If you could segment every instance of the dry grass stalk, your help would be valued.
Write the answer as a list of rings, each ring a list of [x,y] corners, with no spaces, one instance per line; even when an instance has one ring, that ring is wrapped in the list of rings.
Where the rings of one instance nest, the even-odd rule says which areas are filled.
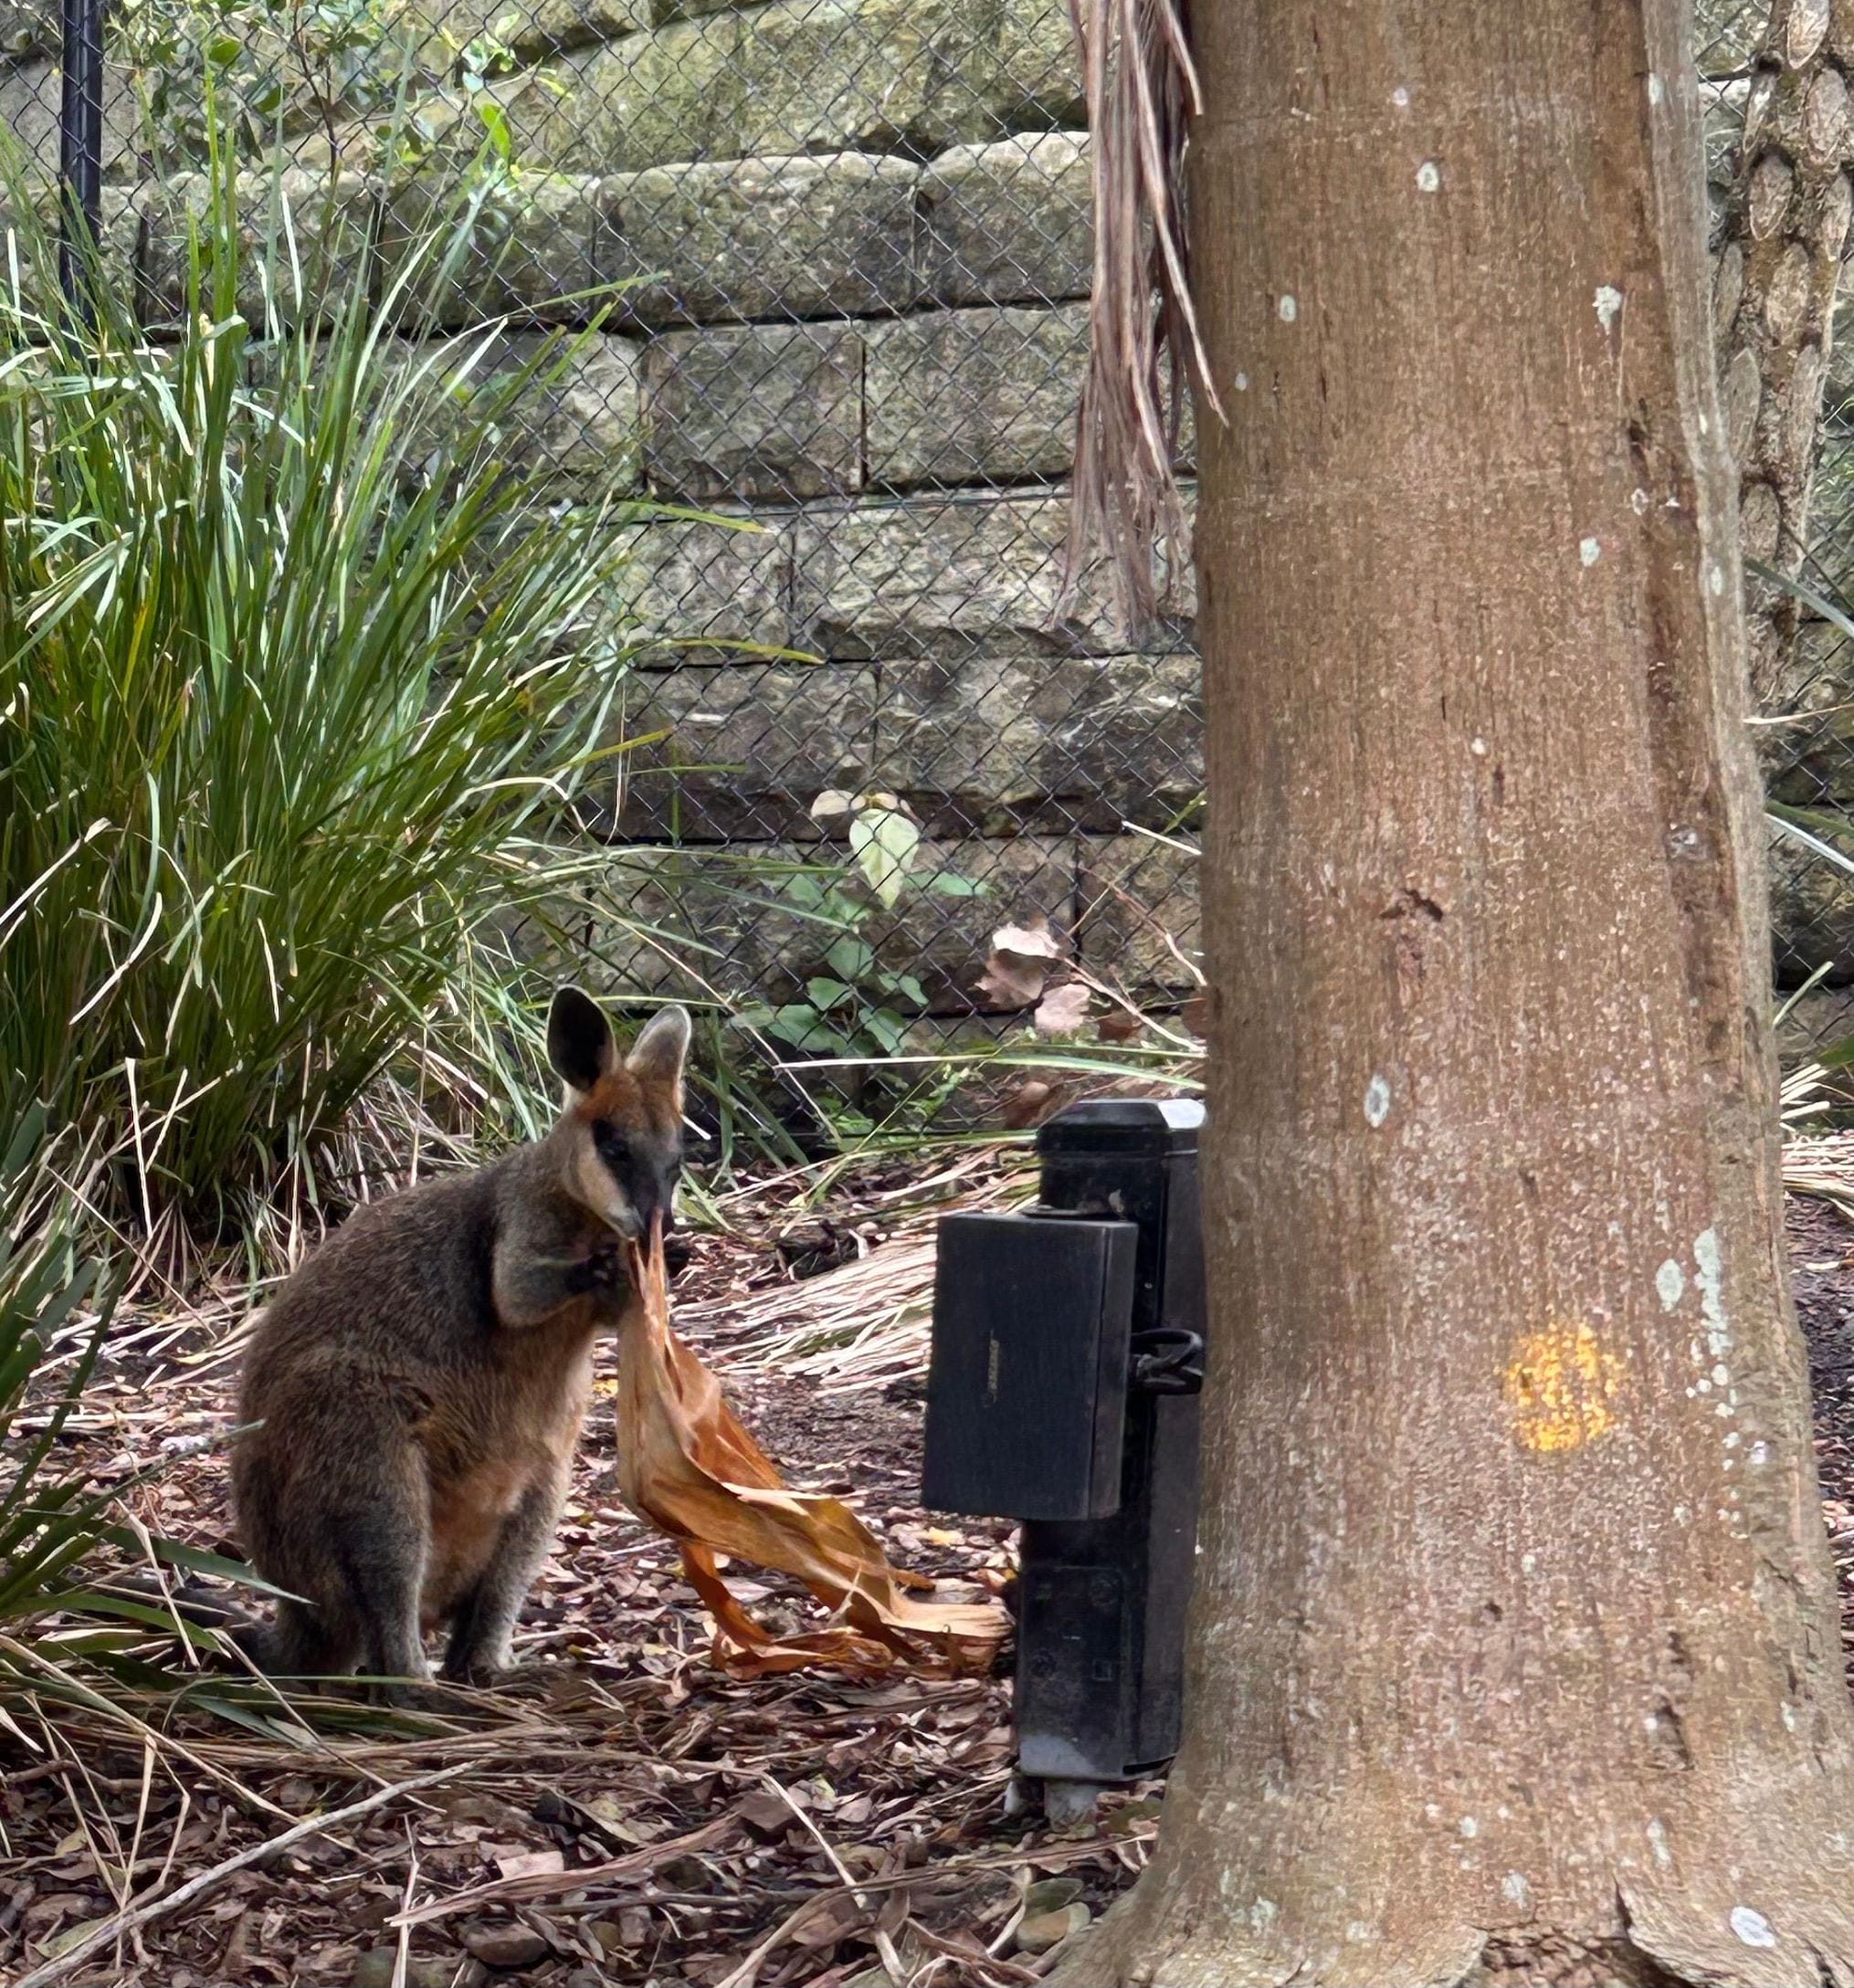
[[[733,1308],[733,1323],[748,1327],[752,1336],[731,1354],[728,1364],[751,1372],[774,1372],[816,1381],[825,1394],[859,1392],[923,1371],[927,1360],[937,1246],[931,1235],[922,1239],[891,1242],[866,1257],[799,1284],[781,1286]]]
[[[1829,1071],[1820,1064],[1809,1063],[1798,1067],[1781,1081],[1780,1113],[1785,1134],[1782,1157],[1782,1182],[1786,1192],[1826,1201],[1849,1220],[1854,1222],[1854,1131],[1821,1131],[1807,1130],[1811,1122],[1846,1101],[1846,1095],[1832,1089]]]
[[[1783,1160],[1783,1183],[1787,1192],[1829,1202],[1849,1221],[1854,1221],[1854,1133],[1840,1132],[1794,1138],[1786,1142]]]
[[[464,1771],[461,1762],[378,1790],[339,1810],[309,1817],[269,1839],[248,1846],[174,1889],[118,1911],[56,1956],[16,1980],[14,1988],[52,1988],[103,1947],[194,1904],[243,1869],[274,1857],[294,1844],[356,1820],[402,1797],[451,1780]]]
[[[769,1373],[815,1380],[825,1395],[865,1392],[925,1371],[931,1322],[937,1223],[945,1213],[1015,1209],[1035,1197],[1035,1155],[1027,1146],[969,1152],[926,1182],[869,1199],[869,1207],[887,1217],[885,1240],[857,1259],[809,1278],[783,1282],[743,1297],[732,1293],[681,1310],[683,1329],[711,1345],[726,1341],[716,1362],[743,1373]]]
[[[1189,534],[1175,472],[1187,363],[1204,407],[1221,417],[1222,410],[1209,378],[1190,295],[1184,227],[1184,167],[1187,119],[1198,107],[1198,83],[1175,0],[1069,0],[1085,82],[1090,131],[1095,247],[1090,315],[1090,359],[1080,406],[1070,522],[1057,618],[1071,608],[1091,549],[1106,550],[1117,612],[1129,630],[1151,624],[1164,605],[1154,579],[1155,546],[1164,538],[1174,564],[1184,558]]]

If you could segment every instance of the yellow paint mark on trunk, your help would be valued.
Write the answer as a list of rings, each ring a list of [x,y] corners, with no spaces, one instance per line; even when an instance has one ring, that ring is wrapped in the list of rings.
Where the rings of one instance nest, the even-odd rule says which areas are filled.
[[[1616,1425],[1615,1399],[1623,1383],[1624,1364],[1619,1357],[1605,1349],[1587,1321],[1557,1322],[1518,1340],[1504,1373],[1502,1392],[1518,1443],[1537,1454],[1566,1454],[1608,1433]]]

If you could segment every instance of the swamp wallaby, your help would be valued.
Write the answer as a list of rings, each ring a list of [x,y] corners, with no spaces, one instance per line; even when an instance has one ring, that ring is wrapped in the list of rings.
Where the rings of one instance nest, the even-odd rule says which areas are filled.
[[[679,1006],[657,1014],[621,1057],[603,1012],[576,988],[557,992],[548,1018],[548,1057],[567,1088],[562,1115],[550,1135],[475,1173],[425,1183],[360,1210],[304,1263],[258,1317],[243,1370],[237,1420],[261,1424],[234,1447],[233,1488],[245,1549],[260,1575],[303,1600],[280,1602],[274,1624],[232,1631],[259,1667],[274,1673],[425,1678],[425,1634],[449,1624],[444,1678],[479,1682],[509,1665],[511,1628],[553,1537],[590,1389],[594,1338],[616,1330],[632,1297],[621,1247],[660,1215],[667,1229],[681,1157],[682,1073],[690,1022]]]

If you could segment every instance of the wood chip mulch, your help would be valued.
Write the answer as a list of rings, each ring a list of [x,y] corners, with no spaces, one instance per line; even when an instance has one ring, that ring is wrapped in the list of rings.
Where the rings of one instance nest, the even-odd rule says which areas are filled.
[[[456,1709],[388,1730],[368,1718],[291,1741],[170,1698],[159,1709],[160,1742],[47,1703],[42,1725],[0,1738],[0,1979],[27,1982],[110,1916],[205,1881],[195,1899],[107,1943],[58,1978],[71,1987],[302,1983],[309,1988],[481,1988],[498,1983],[707,1988],[974,1988],[1037,1980],[1059,1955],[1046,1938],[1100,1912],[1143,1868],[1156,1825],[1158,1783],[1109,1796],[1094,1824],[1059,1832],[1010,1798],[1008,1688],[1003,1680],[855,1682],[825,1675],[733,1684],[709,1663],[706,1625],[668,1547],[617,1504],[609,1408],[590,1418],[572,1503],[518,1637],[519,1677],[497,1694],[457,1693]],[[922,1391],[909,1380],[848,1395],[753,1367],[728,1372],[724,1328],[697,1349],[718,1362],[743,1416],[793,1482],[852,1500],[898,1561],[941,1577],[1001,1588],[1011,1566],[1008,1528],[929,1516],[917,1506]],[[65,1456],[101,1481],[123,1479],[166,1451],[172,1467],[130,1499],[150,1530],[233,1551],[223,1458],[210,1440],[227,1415],[234,1363],[181,1337],[152,1362],[134,1345],[103,1363]],[[1809,1344],[1826,1516],[1854,1648],[1854,1230],[1822,1204],[1794,1201],[1788,1217],[1797,1307]],[[791,1272],[795,1254],[770,1234],[697,1238],[676,1299],[708,1319]],[[770,1620],[796,1602],[785,1587],[734,1575],[743,1598]],[[322,1831],[300,1825],[366,1801],[366,1813]],[[881,1225],[862,1223],[859,1247],[880,1246]]]
[[[603,1400],[589,1419],[570,1506],[517,1636],[518,1677],[497,1694],[458,1692],[456,1712],[295,1745],[197,1710],[163,1710],[162,1722],[187,1756],[48,1706],[37,1752],[0,1730],[0,1980],[19,1981],[130,1900],[163,1896],[308,1819],[437,1771],[450,1775],[214,1881],[197,1902],[104,1947],[62,1979],[71,1984],[353,1983],[359,1988],[481,1988],[485,1983],[690,1984],[690,1988],[871,1988],[887,1980],[944,1988],[1033,1981],[1055,1962],[1034,1933],[1076,1906],[1096,1915],[1143,1867],[1155,1826],[1156,1784],[1109,1795],[1094,1825],[1060,1833],[1010,1801],[1008,1684],[1002,1678],[945,1682],[806,1676],[734,1684],[711,1665],[706,1623],[668,1544],[617,1503],[612,1414]],[[834,1491],[854,1504],[900,1565],[1001,1591],[1013,1563],[1006,1525],[931,1517],[917,1505],[922,1404],[918,1382],[844,1396],[773,1373],[728,1372],[724,1347],[696,1341],[722,1370],[735,1406],[795,1486]],[[125,1478],[166,1451],[172,1467],[129,1500],[149,1531],[235,1553],[223,1457],[210,1443],[228,1415],[236,1363],[180,1338],[152,1363],[132,1348],[100,1366],[68,1456],[100,1482]],[[793,1251],[762,1238],[697,1237],[675,1293],[679,1312],[790,1276]],[[797,1604],[797,1590],[734,1570],[736,1591],[769,1623]]]

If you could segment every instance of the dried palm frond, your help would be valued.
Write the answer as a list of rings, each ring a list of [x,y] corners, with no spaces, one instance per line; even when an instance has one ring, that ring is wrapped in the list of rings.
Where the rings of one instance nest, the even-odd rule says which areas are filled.
[[[1826,1201],[1854,1221],[1854,1131],[1804,1130],[1814,1120],[1848,1103],[1846,1091],[1832,1089],[1830,1073],[1825,1066],[1812,1062],[1800,1066],[1781,1080],[1779,1108],[1784,1134],[1781,1166],[1785,1192]]]
[[[1090,552],[1099,544],[1107,553],[1116,611],[1130,632],[1152,622],[1164,605],[1153,577],[1157,542],[1168,540],[1174,567],[1185,558],[1189,533],[1175,473],[1187,363],[1204,406],[1222,415],[1203,352],[1190,292],[1184,226],[1184,163],[1187,118],[1200,107],[1196,75],[1175,0],[1070,0],[1071,17],[1084,76],[1091,138],[1094,246],[1089,363],[1080,405],[1069,528],[1057,618],[1072,606]]]
[[[803,1282],[777,1286],[734,1308],[732,1325],[749,1335],[728,1352],[727,1366],[747,1372],[775,1372],[813,1381],[825,1394],[861,1392],[924,1373],[928,1357],[937,1246],[932,1234],[916,1239],[890,1242],[865,1257]]]
[[[1781,1079],[1779,1096],[1780,1120],[1786,1132],[1809,1120],[1820,1117],[1831,1108],[1835,1100],[1827,1088],[1828,1073],[1824,1066],[1813,1061],[1799,1066]]]
[[[1785,1142],[1782,1164],[1783,1184],[1787,1193],[1826,1201],[1850,1220],[1854,1220],[1854,1132],[1835,1132],[1814,1136],[1792,1137]]]
[[[725,1402],[717,1380],[671,1329],[660,1225],[655,1225],[648,1247],[629,1245],[630,1273],[637,1301],[618,1339],[617,1423],[620,1490],[632,1510],[678,1543],[687,1578],[713,1618],[715,1661],[735,1676],[758,1677],[814,1666],[878,1673],[901,1661],[927,1675],[986,1675],[1009,1622],[994,1598],[970,1602],[914,1599],[934,1586],[925,1576],[893,1567],[864,1522],[837,1497],[792,1490]],[[748,1615],[719,1573],[718,1555],[794,1574],[832,1612],[827,1625],[796,1633],[769,1630]]]

